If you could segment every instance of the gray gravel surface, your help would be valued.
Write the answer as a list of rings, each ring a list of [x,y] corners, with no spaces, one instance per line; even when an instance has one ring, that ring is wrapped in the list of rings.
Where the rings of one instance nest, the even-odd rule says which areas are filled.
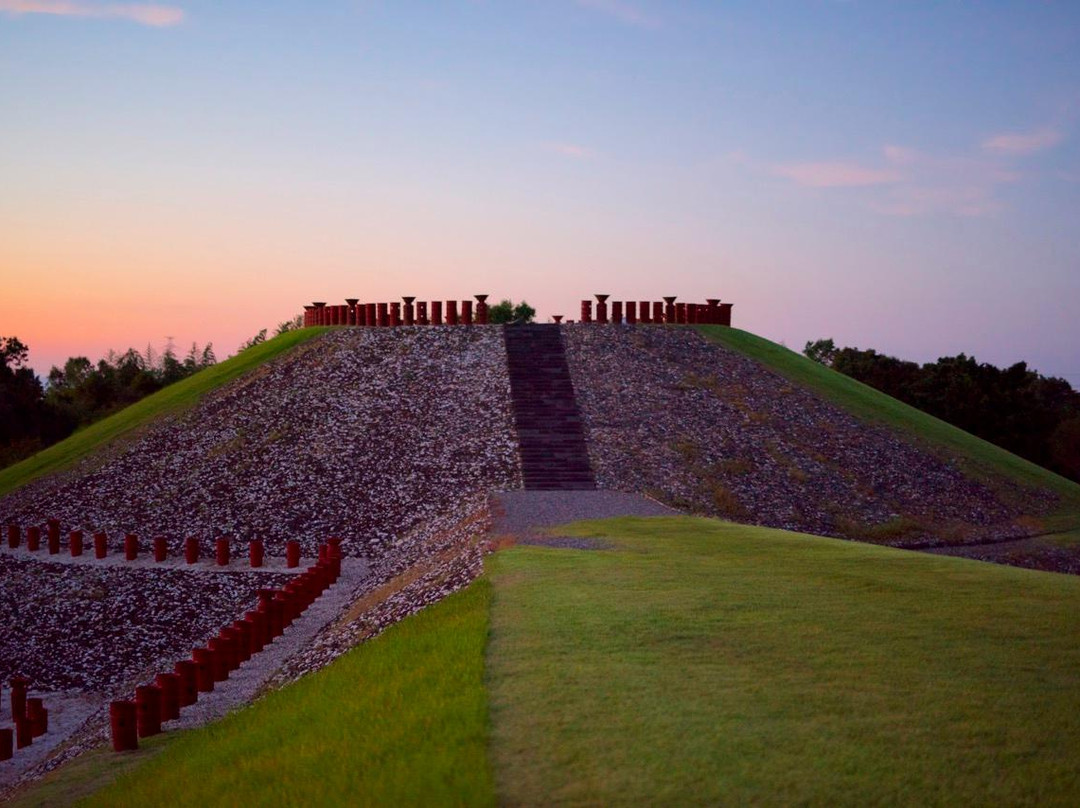
[[[680,513],[663,504],[637,494],[606,490],[594,491],[531,491],[515,490],[492,494],[493,534],[526,534],[541,529],[586,519],[600,519],[624,516],[668,516]]]
[[[957,541],[1026,534],[1014,521],[1020,514],[1036,515],[1050,509],[1057,499],[1051,492],[1019,489],[1004,482],[995,490],[964,475],[957,467],[885,428],[867,425],[742,355],[709,342],[692,328],[577,325],[563,327],[567,355],[598,484],[603,488],[646,492],[681,509],[750,523],[827,535],[875,539],[895,544],[944,534]],[[904,526],[904,531],[884,531],[874,536],[874,526]]]

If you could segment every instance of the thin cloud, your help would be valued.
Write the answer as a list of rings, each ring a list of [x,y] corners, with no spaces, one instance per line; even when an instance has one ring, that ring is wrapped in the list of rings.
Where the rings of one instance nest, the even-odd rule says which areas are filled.
[[[587,147],[581,145],[570,143],[547,143],[543,146],[549,151],[562,156],[580,160],[589,158],[594,156],[595,152]]]
[[[835,162],[811,162],[773,166],[771,170],[773,174],[790,180],[802,186],[826,188],[847,187],[861,187],[895,183],[902,178],[896,170],[866,167],[855,163]]]
[[[579,6],[606,14],[625,24],[637,27],[648,28],[656,28],[659,24],[657,19],[630,4],[617,0],[575,0]]]
[[[1049,149],[1061,142],[1064,138],[1064,134],[1058,129],[1048,127],[1028,132],[1001,133],[987,138],[981,143],[983,151],[991,154],[1006,155],[1026,155]]]
[[[148,26],[157,27],[166,27],[179,24],[184,18],[184,12],[181,8],[151,4],[96,4],[63,0],[0,0],[0,12],[5,12],[11,15],[36,14],[85,18],[113,18],[124,19]]]

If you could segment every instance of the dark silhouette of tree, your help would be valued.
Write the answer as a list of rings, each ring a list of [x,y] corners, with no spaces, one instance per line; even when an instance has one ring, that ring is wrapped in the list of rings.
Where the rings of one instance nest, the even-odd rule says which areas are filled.
[[[517,304],[508,299],[504,299],[498,303],[489,307],[488,321],[493,324],[502,324],[514,322],[525,323],[532,322],[535,317],[535,309],[524,300]]]

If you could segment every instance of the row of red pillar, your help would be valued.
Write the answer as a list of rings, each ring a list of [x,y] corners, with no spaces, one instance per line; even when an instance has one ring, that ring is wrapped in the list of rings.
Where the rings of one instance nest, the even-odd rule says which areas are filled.
[[[48,551],[50,555],[60,554],[60,520],[49,519],[46,527]],[[231,558],[231,547],[229,538],[220,537],[215,540],[214,553],[216,562],[220,567],[229,565]],[[257,568],[263,566],[265,554],[262,540],[255,539],[248,542],[248,555],[250,566]],[[80,557],[84,551],[84,531],[72,530],[68,537],[68,549],[72,557]],[[139,538],[134,534],[126,534],[124,540],[124,553],[126,561],[133,561],[137,559],[141,549]],[[200,541],[195,537],[188,537],[185,541],[184,551],[186,563],[193,564],[199,560],[201,553]],[[108,538],[106,532],[96,532],[92,536],[95,558],[102,559],[108,555]],[[168,559],[168,546],[165,536],[153,537],[152,548],[155,562],[162,563]],[[37,526],[30,526],[25,530],[28,551],[37,552],[41,547],[41,529]],[[300,565],[300,544],[296,541],[287,541],[286,546],[286,562],[289,569]],[[19,525],[10,522],[7,526],[7,544],[10,549],[16,549],[21,545],[22,531]]]
[[[179,718],[181,709],[196,703],[200,693],[213,692],[215,684],[227,680],[230,674],[282,634],[327,588],[337,581],[341,571],[340,539],[333,538],[319,548],[320,561],[279,589],[259,589],[257,609],[245,612],[245,617],[224,627],[203,646],[193,649],[190,658],[176,662],[173,672],[157,674],[152,684],[136,686],[134,699],[114,701],[110,703],[110,719],[113,748],[117,752],[138,749],[138,739],[162,732],[162,723]]]
[[[316,302],[311,305],[304,306],[304,326],[366,326],[387,327],[421,325],[486,325],[489,321],[488,295],[476,295],[475,315],[473,301],[465,300],[460,301],[452,300],[445,301],[445,315],[442,301],[418,301],[412,296],[403,297],[402,302],[376,303],[360,303],[358,299],[347,299],[345,305],[328,305],[324,302]]]
[[[9,683],[11,687],[10,702],[13,727],[0,728],[0,761],[6,761],[12,758],[16,749],[22,749],[32,744],[34,739],[43,735],[48,731],[48,711],[44,706],[43,699],[36,697],[28,697],[29,679],[21,676],[14,676]]]
[[[708,299],[705,304],[693,303],[676,303],[676,297],[666,297],[661,301],[615,301],[608,303],[609,295],[596,295],[595,314],[593,300],[581,300],[580,321],[584,323],[601,323],[688,324],[710,324],[730,326],[733,304],[723,303],[718,299]]]

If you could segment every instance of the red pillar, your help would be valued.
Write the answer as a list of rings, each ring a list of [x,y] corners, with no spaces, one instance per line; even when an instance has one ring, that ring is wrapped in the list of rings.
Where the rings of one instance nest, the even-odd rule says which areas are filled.
[[[669,324],[677,322],[677,318],[675,304],[676,297],[672,296],[670,297],[664,297],[663,299],[665,303],[664,314],[664,321]]]
[[[249,556],[250,566],[256,568],[263,566],[264,552],[263,542],[258,539],[249,541]]]
[[[594,296],[597,298],[596,315],[596,321],[599,323],[604,324],[608,323],[608,308],[607,301],[610,295],[604,294],[598,294]]]
[[[84,535],[81,530],[74,530],[69,535],[69,552],[72,557],[78,557],[82,555],[83,551],[83,543]]]
[[[215,558],[218,566],[228,566],[230,559],[230,554],[229,541],[227,537],[220,537],[216,539],[215,550]]]
[[[197,537],[188,537],[185,541],[185,560],[187,564],[193,564],[197,562],[199,558],[199,543]]]
[[[732,312],[733,304],[729,303],[720,303],[719,310],[718,324],[726,326],[731,326]]]
[[[115,701],[110,704],[110,718],[113,749],[118,752],[134,750],[138,748],[136,705],[134,701]]]
[[[428,303],[425,301],[418,301],[416,304],[416,318],[417,324],[425,326],[430,324],[428,316]]]
[[[60,527],[59,520],[51,517],[47,522],[47,529],[48,551],[50,555],[57,555],[60,551]]]
[[[135,699],[137,718],[137,733],[140,738],[152,736],[161,733],[161,689],[155,685],[144,685],[136,687]]]
[[[390,302],[389,307],[390,327],[397,327],[402,324],[401,311],[401,304],[398,302]]]
[[[707,305],[706,322],[710,324],[718,324],[719,316],[719,309],[720,299],[707,299]]]
[[[27,689],[30,682],[27,678],[20,676],[15,676],[8,681],[12,689],[10,698],[11,714],[13,719],[25,717],[26,713],[26,707]]]
[[[196,667],[196,676],[197,688],[199,692],[212,692],[214,688],[214,661],[215,653],[207,647],[193,648],[192,659]]]
[[[479,294],[474,296],[477,300],[476,313],[476,321],[478,324],[485,325],[489,323],[489,307],[486,301],[489,295],[485,294]]]
[[[404,308],[403,321],[404,325],[411,326],[415,324],[415,308],[414,306],[415,296],[403,296]]]
[[[32,728],[32,723],[28,717],[24,716],[13,719],[15,725],[16,743],[16,748],[21,749],[31,745],[33,737]]]
[[[650,302],[646,301],[639,301],[639,317],[641,322],[645,324],[649,324],[652,322]]]
[[[13,729],[6,727],[0,729],[0,762],[9,760],[13,757],[14,745]]]
[[[26,708],[26,717],[29,721],[31,725],[32,738],[37,738],[47,733],[48,728],[48,711],[45,709],[42,698],[37,697],[27,699]]]
[[[663,302],[658,301],[653,303],[652,320],[654,324],[662,324],[665,320],[665,307]]]
[[[555,324],[561,324],[562,321],[564,316],[562,315],[552,315],[552,320],[553,320]]]
[[[294,568],[299,566],[300,558],[300,543],[294,540],[286,541],[286,550],[287,568]]]
[[[313,325],[313,315],[314,307],[306,304],[304,307],[303,321],[304,327],[309,327]]]
[[[461,320],[463,325],[472,325],[474,320],[473,315],[473,306],[472,301],[464,300],[461,303]]]
[[[315,325],[322,326],[327,325],[328,315],[326,311],[326,303],[317,301],[313,303],[315,311],[314,313],[315,319]]]
[[[367,317],[367,304],[359,303],[356,307],[355,311],[356,313],[356,326],[368,326]]]
[[[588,323],[592,322],[592,301],[586,300],[582,300],[581,303],[580,322],[584,323]]]
[[[370,327],[376,326],[378,324],[377,313],[377,303],[366,303],[366,325]]]
[[[40,546],[40,538],[41,532],[39,527],[35,525],[27,527],[27,549],[32,552],[37,552]]]
[[[179,681],[179,707],[189,706],[196,703],[198,696],[197,664],[191,660],[180,660],[175,665],[175,672]]]
[[[390,324],[388,312],[388,303],[377,303],[377,325],[380,327],[385,327]]]
[[[134,534],[127,534],[124,539],[125,559],[130,562],[137,559],[139,548],[139,544],[137,536]]]
[[[21,529],[19,525],[12,523],[7,525],[7,541],[9,549],[14,549],[18,548],[21,542]]]
[[[636,301],[627,301],[625,305],[626,307],[626,315],[625,315],[627,323],[634,324],[637,322],[637,305]]]
[[[105,558],[108,552],[107,539],[107,534],[104,532],[96,532],[94,538],[95,557],[100,560]]]
[[[347,308],[346,315],[346,324],[352,326],[357,325],[357,310],[356,305],[360,299],[352,299],[346,299]]]
[[[175,673],[158,673],[155,678],[155,682],[161,694],[161,721],[166,721],[178,719],[180,715],[180,700],[181,680],[179,675]]]
[[[442,301],[431,301],[431,320],[433,325],[443,325],[443,306]]]
[[[611,305],[612,310],[611,317],[613,323],[618,324],[622,323],[624,318],[623,311],[623,303],[620,301],[614,301]]]
[[[459,323],[458,308],[457,301],[449,300],[446,303],[446,316],[447,324],[452,325],[458,325]]]
[[[161,563],[167,560],[168,553],[167,542],[165,536],[158,536],[153,539],[154,557],[155,563]]]

